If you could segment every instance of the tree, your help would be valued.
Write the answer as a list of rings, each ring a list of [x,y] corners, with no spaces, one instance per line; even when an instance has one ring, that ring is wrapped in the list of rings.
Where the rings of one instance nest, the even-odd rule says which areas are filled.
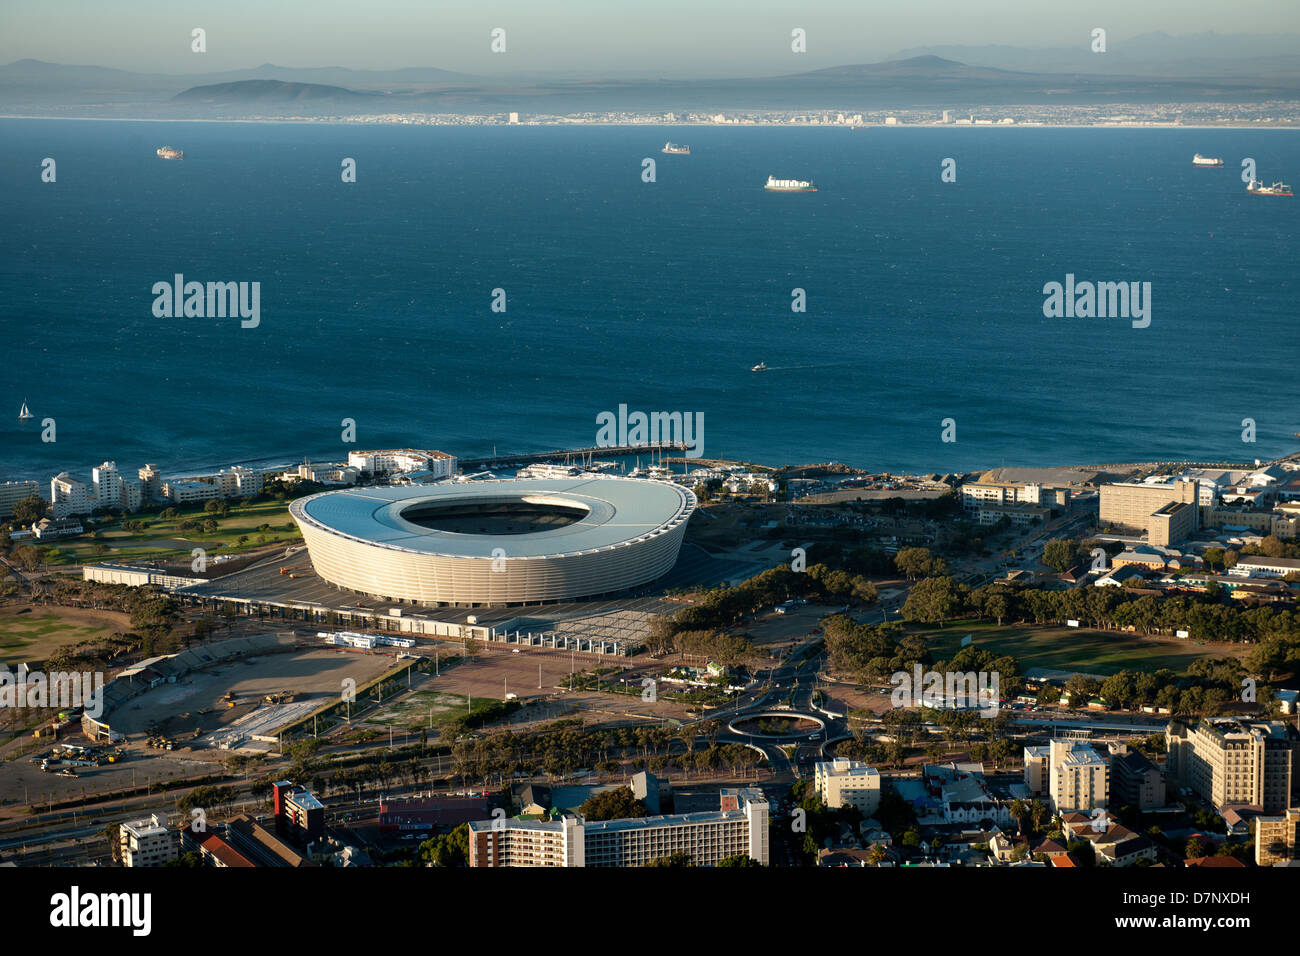
[[[578,814],[588,821],[599,821],[649,816],[649,810],[643,801],[635,797],[631,789],[625,786],[611,789],[594,794],[578,808]]]
[[[666,857],[655,858],[644,865],[648,867],[658,867],[681,868],[689,867],[693,864],[690,863],[691,858],[689,854],[682,852],[678,852]]]
[[[1075,541],[1068,539],[1052,539],[1045,543],[1044,550],[1043,563],[1049,567],[1059,572],[1063,572],[1075,565],[1078,545]]]
[[[763,865],[746,854],[740,854],[732,856],[726,857],[718,861],[717,866],[724,867],[761,868]]]
[[[934,558],[928,548],[920,547],[902,548],[895,557],[895,567],[910,580],[916,580],[925,576],[944,574],[947,569],[947,563],[941,558]]]
[[[926,578],[912,587],[902,609],[902,615],[906,620],[924,623],[937,623],[941,625],[946,621],[954,619],[962,609],[964,603],[961,591],[950,576]]]
[[[13,507],[15,521],[21,525],[30,525],[45,516],[48,506],[46,502],[38,495],[34,494],[18,501]]]
[[[461,824],[447,834],[440,834],[420,843],[420,858],[439,867],[468,867],[469,845],[468,824]]]

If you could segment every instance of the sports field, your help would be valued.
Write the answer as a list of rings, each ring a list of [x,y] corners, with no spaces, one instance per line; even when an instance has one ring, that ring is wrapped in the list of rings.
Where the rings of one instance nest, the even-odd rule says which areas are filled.
[[[1150,671],[1167,668],[1179,673],[1199,658],[1218,658],[1243,655],[1248,649],[1246,645],[1220,644],[1196,644],[1189,640],[1152,639],[1136,635],[1071,628],[1006,625],[999,627],[991,622],[955,622],[941,629],[930,627],[915,628],[915,632],[925,637],[932,656],[946,661],[956,654],[964,637],[970,633],[974,645],[999,655],[1010,655],[1018,660],[1022,671],[1039,668],[1107,675],[1121,670]]]

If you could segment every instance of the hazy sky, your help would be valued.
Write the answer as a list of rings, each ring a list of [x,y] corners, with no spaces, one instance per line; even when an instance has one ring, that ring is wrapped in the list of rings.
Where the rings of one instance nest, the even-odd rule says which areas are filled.
[[[251,67],[267,62],[290,66],[340,66],[358,69],[430,66],[484,75],[545,71],[657,74],[688,76],[777,74],[846,63],[877,61],[907,47],[948,44],[999,44],[1034,47],[1087,46],[1091,29],[1105,26],[1112,48],[1126,38],[1158,30],[1177,35],[1201,33],[1290,32],[1300,30],[1300,4],[1295,0],[1091,0],[1087,3],[1062,0],[681,0],[463,0],[454,3],[437,0],[117,0],[0,0],[0,64],[27,57],[61,63],[109,66],[146,72],[194,73]],[[801,57],[790,53],[790,30],[796,26],[808,31],[808,53]],[[507,53],[489,53],[489,31],[496,26],[507,30]],[[196,26],[207,30],[208,53],[190,53],[190,32]]]

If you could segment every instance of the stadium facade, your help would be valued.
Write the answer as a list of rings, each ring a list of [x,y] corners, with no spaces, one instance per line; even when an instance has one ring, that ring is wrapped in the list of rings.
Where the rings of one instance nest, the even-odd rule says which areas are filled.
[[[317,575],[336,586],[378,598],[426,606],[496,606],[564,601],[628,590],[660,578],[675,565],[696,498],[688,489],[666,482],[614,477],[509,479],[422,486],[360,488],[320,493],[293,502],[289,510],[301,531]]]

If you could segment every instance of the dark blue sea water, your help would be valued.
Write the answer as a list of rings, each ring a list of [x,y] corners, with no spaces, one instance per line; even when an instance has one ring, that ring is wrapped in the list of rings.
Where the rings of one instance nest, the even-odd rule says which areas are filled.
[[[467,455],[592,444],[597,413],[618,408],[704,412],[706,454],[773,462],[838,460],[873,469],[935,470],[1173,458],[1264,459],[1300,446],[1297,322],[1300,200],[1250,198],[1239,177],[1241,157],[1255,158],[1261,179],[1300,180],[1300,132],[1211,130],[631,128],[448,128],[0,120],[0,479],[86,470],[107,457],[128,468],[151,460],[170,473],[242,460],[340,457],[351,447],[413,445]],[[236,319],[154,319],[152,285],[177,273],[195,280],[261,281],[261,327],[243,330]],[[1151,281],[1152,325],[1135,330],[1126,319],[1045,319],[1042,286],[1069,273],[1093,281]],[[817,194],[771,195],[760,188],[768,175],[816,179]],[[24,398],[37,417],[57,420],[57,443],[15,420]],[[1193,169],[1193,152],[1225,157],[1225,170]],[[690,158],[658,153],[667,137],[692,145]],[[357,159],[358,183],[340,182],[341,158]],[[340,443],[341,419],[356,419],[357,446]],[[791,313],[791,288],[807,290],[808,312]],[[164,143],[186,150],[183,163],[154,157]],[[957,159],[957,183],[940,182],[942,158]],[[56,158],[57,183],[40,182],[40,161]],[[1258,443],[1242,444],[1242,418],[1257,420]],[[641,159],[657,160],[657,183],[641,182]],[[495,287],[506,289],[508,312],[489,311]],[[942,419],[955,418],[957,442],[941,442]]]

